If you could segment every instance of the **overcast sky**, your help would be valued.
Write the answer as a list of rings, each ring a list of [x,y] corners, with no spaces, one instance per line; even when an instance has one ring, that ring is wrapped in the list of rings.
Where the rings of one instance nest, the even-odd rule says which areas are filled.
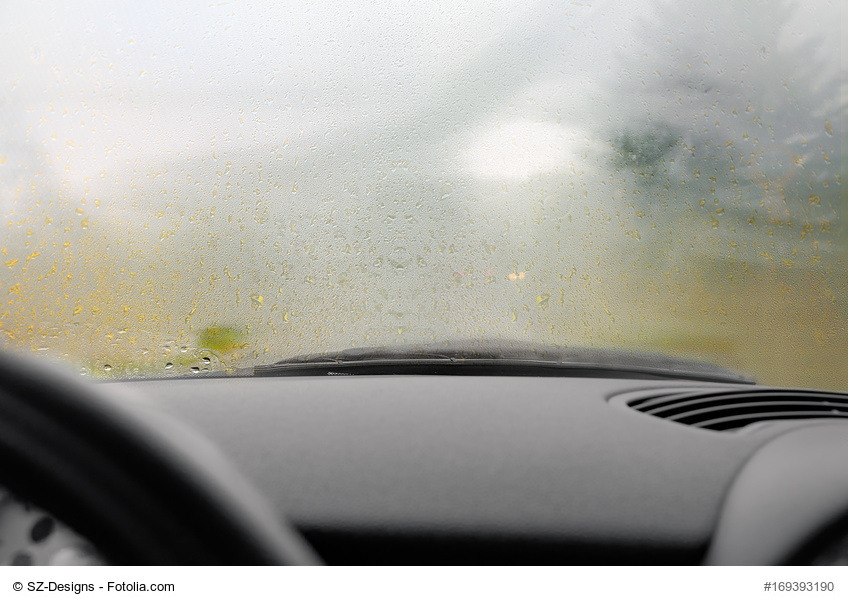
[[[754,70],[775,68],[751,64],[751,44],[764,61],[777,50],[760,43],[777,28],[769,2],[694,3],[686,9],[645,0],[622,2],[598,0],[591,2],[437,2],[415,3],[330,2],[260,3],[175,2],[5,3],[0,12],[0,78],[4,91],[0,99],[7,147],[28,146],[37,153],[45,152],[65,185],[111,188],[100,175],[124,170],[128,162],[152,167],[163,161],[213,153],[257,152],[285,142],[315,152],[314,144],[343,133],[357,137],[377,129],[399,131],[410,140],[392,142],[407,155],[433,155],[428,145],[448,145],[447,157],[458,158],[468,178],[518,180],[563,168],[583,156],[605,121],[614,127],[631,122],[634,110],[662,112],[648,93],[622,102],[623,82],[674,77],[650,43],[665,42],[684,49],[696,61],[711,62],[712,73],[732,79],[758,78]],[[778,39],[787,49],[815,36],[828,69],[838,70],[839,4],[829,0],[801,2]],[[740,5],[750,17],[739,23]],[[6,153],[12,163],[19,159],[14,150]]]

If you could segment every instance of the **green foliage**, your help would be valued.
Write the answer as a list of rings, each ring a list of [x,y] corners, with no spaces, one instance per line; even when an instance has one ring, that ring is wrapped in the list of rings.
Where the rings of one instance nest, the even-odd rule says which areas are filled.
[[[616,154],[614,165],[618,168],[630,168],[643,170],[652,168],[662,160],[665,156],[676,144],[678,138],[673,135],[669,129],[662,127],[637,134],[627,129],[613,140],[613,144]]]
[[[244,347],[247,345],[246,334],[246,330],[231,326],[209,326],[200,332],[197,343],[199,348],[211,350],[219,354],[225,354]]]

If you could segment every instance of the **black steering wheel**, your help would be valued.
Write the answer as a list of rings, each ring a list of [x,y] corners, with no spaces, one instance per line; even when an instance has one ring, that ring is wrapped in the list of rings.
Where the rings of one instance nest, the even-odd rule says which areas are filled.
[[[133,394],[128,391],[126,401],[114,401],[73,375],[46,362],[0,351],[0,482],[14,494],[45,509],[92,542],[110,563],[130,565],[213,565],[312,564],[320,562],[305,541],[272,510],[256,490],[208,441],[142,402],[132,403]]]

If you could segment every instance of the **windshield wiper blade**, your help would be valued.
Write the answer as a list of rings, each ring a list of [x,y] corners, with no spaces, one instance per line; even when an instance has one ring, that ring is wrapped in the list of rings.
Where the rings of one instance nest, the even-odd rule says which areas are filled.
[[[713,364],[655,354],[604,349],[555,347],[547,347],[511,341],[489,341],[479,342],[454,341],[427,345],[348,349],[337,352],[286,358],[275,363],[253,367],[253,376],[411,374],[535,376],[576,376],[589,377],[671,379],[753,384],[750,378]]]

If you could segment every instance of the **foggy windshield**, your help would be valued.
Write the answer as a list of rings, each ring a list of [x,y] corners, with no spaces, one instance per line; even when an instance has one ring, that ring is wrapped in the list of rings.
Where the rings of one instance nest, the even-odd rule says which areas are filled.
[[[104,376],[174,375],[253,366],[286,357],[348,348],[505,337],[543,344],[654,352],[711,362],[749,374],[764,383],[848,389],[848,271],[843,184],[847,80],[839,59],[843,22],[835,2],[744,1],[676,2],[653,1],[380,3],[347,1],[294,3],[162,2],[5,3],[0,12],[0,346],[62,358],[86,375]]]

